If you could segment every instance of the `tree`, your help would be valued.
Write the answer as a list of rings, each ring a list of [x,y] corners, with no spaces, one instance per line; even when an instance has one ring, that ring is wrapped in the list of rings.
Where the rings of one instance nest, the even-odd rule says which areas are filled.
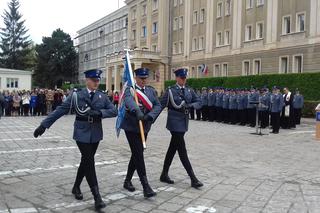
[[[10,0],[12,1],[8,4],[9,10],[5,10],[2,16],[4,23],[5,27],[0,29],[0,35],[1,39],[0,48],[1,49],[0,54],[0,62],[1,66],[8,68],[15,69],[27,69],[26,64],[27,56],[30,52],[30,46],[31,42],[27,33],[28,31],[25,26],[25,20],[22,20],[22,15],[18,12],[20,5],[18,0]]]
[[[75,84],[75,79],[77,68],[77,53],[74,47],[73,42],[69,34],[65,33],[60,29],[58,29],[53,32],[51,37],[43,37],[42,44],[36,46],[37,58],[37,66],[35,70],[35,81],[37,86],[52,88],[56,86],[61,87],[63,83],[67,81]]]

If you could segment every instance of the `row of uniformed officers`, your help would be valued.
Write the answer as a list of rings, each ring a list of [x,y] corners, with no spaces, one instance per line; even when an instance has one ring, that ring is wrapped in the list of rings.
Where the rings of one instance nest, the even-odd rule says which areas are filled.
[[[259,89],[254,88],[248,89],[229,89],[221,87],[208,88],[202,88],[201,98],[202,108],[197,110],[191,109],[190,112],[190,118],[195,120],[195,110],[196,112],[196,120],[213,121],[243,125],[249,125],[252,127],[256,127],[256,110],[258,110],[259,125],[263,128],[269,127],[270,123],[272,125],[273,129],[272,133],[278,133],[280,126],[285,129],[290,128],[295,128],[296,124],[300,124],[302,107],[303,109],[304,99],[297,88],[294,95],[291,93],[288,88],[284,88],[282,94],[279,87],[274,86],[271,92],[267,87]]]
[[[144,150],[140,133],[139,125],[139,121],[143,121],[145,138],[147,138],[149,130],[163,109],[168,108],[167,124],[166,126],[171,135],[171,140],[165,158],[160,181],[170,184],[174,184],[174,180],[169,177],[169,168],[177,151],[181,161],[191,180],[191,186],[195,188],[204,186],[196,177],[188,157],[184,135],[188,131],[189,115],[189,109],[201,109],[201,99],[192,89],[186,86],[187,69],[179,69],[175,71],[177,84],[167,89],[163,96],[159,101],[155,89],[147,85],[147,79],[150,71],[146,68],[140,68],[135,70],[136,88],[145,99],[139,99],[139,104],[136,103],[129,87],[124,91],[124,102],[126,110],[121,127],[125,132],[132,154],[128,164],[128,168],[123,187],[130,191],[135,191],[135,188],[131,182],[134,172],[137,171],[146,198],[155,196],[156,194],[149,185],[147,175],[143,154]],[[85,177],[89,185],[95,201],[95,208],[98,210],[104,208],[106,205],[100,195],[95,168],[95,162],[94,157],[98,147],[99,143],[103,138],[102,124],[101,120],[105,118],[109,118],[117,116],[117,110],[104,93],[97,90],[99,83],[101,72],[100,70],[90,70],[85,72],[87,88],[73,92],[59,107],[45,118],[34,132],[35,137],[41,136],[46,130],[52,126],[55,121],[72,110],[76,112],[73,138],[76,142],[81,154],[81,159],[72,191],[76,199],[81,200],[84,198],[80,188],[83,178]]]

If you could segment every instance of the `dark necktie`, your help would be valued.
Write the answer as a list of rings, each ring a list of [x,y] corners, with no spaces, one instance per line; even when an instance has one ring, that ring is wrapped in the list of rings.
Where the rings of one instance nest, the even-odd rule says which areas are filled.
[[[185,88],[183,87],[181,88],[182,96],[184,99],[185,97]]]
[[[92,101],[95,93],[94,92],[90,92],[90,100]]]

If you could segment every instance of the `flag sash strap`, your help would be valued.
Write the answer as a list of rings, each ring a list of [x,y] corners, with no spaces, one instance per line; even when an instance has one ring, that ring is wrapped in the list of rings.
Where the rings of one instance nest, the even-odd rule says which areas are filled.
[[[145,107],[150,111],[152,110],[153,106],[152,102],[150,100],[143,92],[138,89],[136,89],[136,93],[138,98],[142,103],[144,107]],[[135,89],[131,88],[131,93],[134,94],[134,90]]]

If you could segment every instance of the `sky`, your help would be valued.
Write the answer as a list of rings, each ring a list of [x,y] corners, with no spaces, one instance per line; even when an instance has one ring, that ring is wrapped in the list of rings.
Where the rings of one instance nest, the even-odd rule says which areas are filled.
[[[125,6],[124,0],[53,0],[20,0],[20,12],[23,16],[22,18],[27,21],[24,23],[29,31],[30,38],[37,44],[41,43],[43,36],[50,36],[55,29],[60,28],[65,32],[70,34],[73,39],[76,35],[76,32],[82,28],[118,9],[118,1],[120,7]],[[8,9],[7,3],[11,0],[0,0],[0,27],[4,27],[2,15],[4,14],[4,10]]]

